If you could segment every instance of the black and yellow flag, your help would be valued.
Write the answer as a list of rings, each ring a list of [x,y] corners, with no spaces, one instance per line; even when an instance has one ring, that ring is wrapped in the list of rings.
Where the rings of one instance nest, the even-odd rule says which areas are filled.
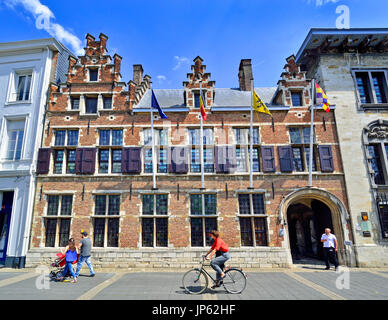
[[[253,108],[255,111],[268,114],[272,116],[272,115],[269,110],[265,104],[258,95],[255,91],[254,89],[253,92],[253,105],[252,103]]]

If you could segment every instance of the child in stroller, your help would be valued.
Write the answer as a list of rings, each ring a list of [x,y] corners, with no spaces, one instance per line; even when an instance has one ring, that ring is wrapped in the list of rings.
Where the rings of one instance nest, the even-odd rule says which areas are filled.
[[[56,254],[57,258],[50,265],[52,269],[50,273],[50,278],[51,278],[58,281],[62,276],[65,267],[66,261],[66,255],[60,252]],[[69,277],[71,276],[70,271],[69,269],[65,277]],[[79,254],[77,254],[77,260],[72,263],[75,264],[78,262]]]

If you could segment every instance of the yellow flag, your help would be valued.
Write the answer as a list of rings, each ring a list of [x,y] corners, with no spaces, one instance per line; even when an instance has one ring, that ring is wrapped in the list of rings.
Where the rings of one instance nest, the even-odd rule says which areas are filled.
[[[264,102],[263,102],[255,91],[253,91],[253,108],[255,111],[268,114],[272,116],[270,112]]]

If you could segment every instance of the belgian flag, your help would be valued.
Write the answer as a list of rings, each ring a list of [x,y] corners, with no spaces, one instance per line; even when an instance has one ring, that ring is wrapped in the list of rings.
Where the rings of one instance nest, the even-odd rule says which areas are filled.
[[[206,121],[207,117],[206,110],[205,112],[206,98],[204,96],[202,91],[201,91],[199,99],[200,101],[200,110],[202,118],[202,119]]]

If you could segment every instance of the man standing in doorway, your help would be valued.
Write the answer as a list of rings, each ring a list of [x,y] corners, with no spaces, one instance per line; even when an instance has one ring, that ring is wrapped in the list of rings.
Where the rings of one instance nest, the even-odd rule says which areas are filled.
[[[330,269],[330,265],[329,260],[330,260],[334,263],[336,272],[338,269],[338,262],[336,254],[338,250],[338,243],[335,235],[331,234],[331,230],[330,228],[326,228],[324,233],[321,238],[321,242],[323,243],[323,251],[326,265],[326,269],[324,270],[328,270]]]
[[[75,275],[76,278],[78,278],[79,274],[80,271],[84,262],[88,265],[90,272],[90,276],[94,278],[95,275],[91,261],[90,257],[91,255],[91,245],[92,247],[91,241],[88,237],[87,231],[81,230],[81,240],[79,245],[78,248],[80,251],[80,255],[78,260],[77,269]]]

